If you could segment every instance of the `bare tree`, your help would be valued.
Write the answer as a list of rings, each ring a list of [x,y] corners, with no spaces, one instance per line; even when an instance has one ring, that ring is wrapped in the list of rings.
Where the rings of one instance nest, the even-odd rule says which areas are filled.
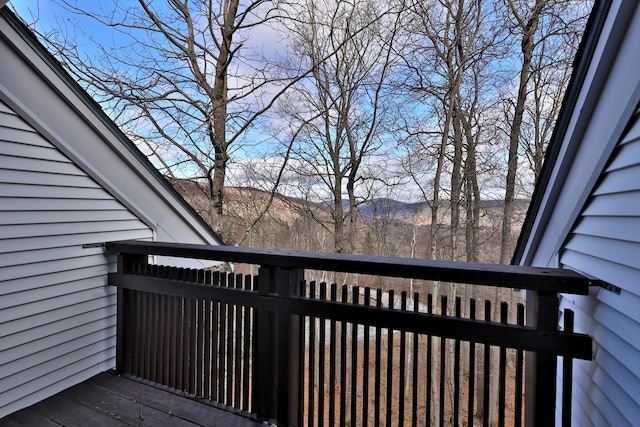
[[[377,2],[362,0],[351,3],[342,1],[326,2],[307,0],[299,5],[297,20],[289,28],[292,47],[289,62],[299,62],[313,70],[308,78],[300,82],[279,110],[287,119],[301,124],[291,155],[297,162],[296,174],[317,177],[328,194],[334,238],[334,250],[338,252],[353,252],[356,246],[358,206],[361,201],[358,195],[359,184],[366,179],[366,162],[384,144],[381,123],[388,119],[388,110],[382,96],[393,65],[392,46],[398,30],[397,19],[399,11],[380,6]],[[342,204],[346,196],[347,204]]]
[[[406,142],[412,145],[405,167],[429,204],[431,214],[430,237],[430,258],[437,259],[437,237],[440,221],[442,182],[450,135],[450,128],[453,120],[454,106],[452,94],[456,89],[451,87],[459,81],[453,66],[454,50],[450,38],[452,16],[441,8],[436,2],[409,1],[410,14],[405,18],[408,34],[405,48],[401,52],[407,72],[406,77],[400,81],[414,102],[422,102],[429,108],[423,108],[421,112],[437,120],[427,120],[419,114],[414,123],[408,123],[406,129]],[[426,186],[418,180],[415,174],[421,168],[425,168],[425,161],[429,163],[434,159],[429,176],[430,185]],[[424,191],[430,187],[431,195]]]
[[[515,187],[518,159],[518,151],[521,127],[528,91],[528,85],[534,48],[534,42],[540,17],[544,12],[545,7],[549,4],[551,0],[537,0],[530,10],[519,10],[513,0],[507,0],[508,6],[516,21],[517,28],[521,35],[521,46],[522,60],[519,74],[518,93],[514,105],[513,117],[510,122],[509,145],[503,217],[501,254],[500,252],[500,264],[509,262],[513,208],[515,194]]]
[[[554,25],[537,44],[532,57],[532,67],[530,83],[530,101],[526,104],[520,139],[521,149],[527,159],[529,168],[535,182],[540,174],[547,146],[551,138],[571,74],[574,54],[577,50],[588,11],[588,4],[578,4],[582,7],[574,7],[564,11],[564,18],[554,17],[548,17],[549,25]]]
[[[87,8],[86,4],[71,0],[58,0],[59,5],[78,18],[73,34],[63,32],[63,24],[55,31],[43,32],[44,38],[82,85],[93,95],[132,138],[139,142],[163,173],[169,176],[189,177],[204,184],[198,187],[205,189],[209,203],[206,218],[216,231],[222,232],[223,193],[232,147],[247,138],[247,134],[292,81],[287,77],[298,76],[298,70],[290,70],[290,74],[279,80],[270,73],[268,64],[258,53],[259,46],[252,42],[251,34],[265,28],[280,15],[276,3],[270,0],[185,1],[173,0],[162,2],[139,0],[135,2],[114,2],[110,9]],[[86,28],[87,20],[92,27],[109,28],[113,33],[110,41],[96,38],[101,32]]]
[[[479,189],[477,182],[475,145],[483,143],[479,140],[481,122],[476,115],[483,109],[477,104],[488,101],[478,95],[490,85],[485,71],[496,42],[496,35],[486,19],[489,11],[485,10],[482,2],[458,0],[433,2],[411,2],[407,28],[407,43],[402,52],[406,70],[401,83],[411,101],[423,103],[413,124],[408,122],[404,129],[407,145],[414,145],[406,164],[411,176],[415,176],[417,165],[408,164],[423,159],[431,165],[425,177],[429,180],[430,193],[425,199],[429,205],[431,213],[430,257],[437,258],[438,233],[445,207],[442,202],[443,197],[449,196],[449,229],[448,238],[450,258],[457,259],[462,256],[460,249],[460,231],[464,222],[461,216],[462,203],[471,193],[463,191],[468,180],[470,192],[476,186],[479,201]],[[426,187],[413,179],[420,189]],[[471,221],[474,215],[466,215]],[[466,203],[471,208],[474,203]]]
[[[586,18],[588,2],[578,2],[554,0],[537,0],[533,3],[521,0],[506,0],[506,8],[508,15],[505,20],[508,29],[520,37],[520,49],[521,61],[518,73],[517,94],[511,105],[507,120],[509,124],[507,173],[506,177],[500,259],[500,263],[508,263],[513,249],[513,218],[520,149],[522,143],[524,118],[528,108],[533,112],[534,143],[526,143],[526,149],[532,161],[534,176],[539,174],[542,164],[543,155],[550,136],[551,127],[559,111],[563,90],[568,80],[568,67],[567,58],[572,58]],[[534,98],[533,107],[528,101],[532,91]],[[555,93],[548,92],[551,87]]]

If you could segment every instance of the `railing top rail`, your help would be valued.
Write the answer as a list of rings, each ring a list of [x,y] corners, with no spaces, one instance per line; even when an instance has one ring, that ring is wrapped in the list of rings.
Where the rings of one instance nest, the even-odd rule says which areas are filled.
[[[105,247],[108,251],[124,254],[165,256],[200,259],[281,267],[344,272],[392,277],[397,277],[524,289],[549,292],[580,294],[586,295],[593,282],[588,278],[570,270],[506,265],[456,262],[330,253],[304,252],[224,246],[137,241],[108,242]]]

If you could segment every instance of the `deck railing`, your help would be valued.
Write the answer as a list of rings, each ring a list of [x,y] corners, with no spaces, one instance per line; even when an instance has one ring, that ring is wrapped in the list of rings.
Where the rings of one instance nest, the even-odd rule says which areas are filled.
[[[243,248],[139,242],[108,243],[107,250],[119,253],[118,272],[110,274],[109,283],[118,287],[118,325],[117,370],[259,418],[283,425],[489,425],[494,407],[497,425],[555,425],[557,356],[563,356],[562,423],[570,423],[571,359],[591,359],[591,338],[573,332],[570,313],[565,313],[565,326],[558,331],[558,293],[587,294],[590,280],[570,271],[561,270],[331,254],[287,252]],[[499,317],[494,320],[492,302],[446,295],[434,296],[304,281],[311,270],[352,273],[537,291],[536,325],[524,326],[524,306],[508,307],[507,302],[500,302]],[[149,255],[190,258],[259,265],[256,276],[150,265]],[[537,355],[531,362],[532,373],[524,380],[524,352]],[[490,396],[497,396],[497,405],[490,405]]]

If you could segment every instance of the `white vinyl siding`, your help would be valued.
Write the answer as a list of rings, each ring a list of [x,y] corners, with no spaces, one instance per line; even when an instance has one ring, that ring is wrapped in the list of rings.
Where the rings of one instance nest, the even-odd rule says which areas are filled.
[[[39,401],[113,366],[115,354],[115,291],[107,285],[107,274],[114,261],[99,248],[84,249],[81,245],[123,239],[153,239],[153,231],[5,104],[0,101],[0,417]]]
[[[561,309],[570,308],[576,312],[576,330],[592,335],[594,342],[594,362],[575,362],[576,368],[574,374],[573,425],[622,426],[632,426],[640,420],[640,285],[640,124],[636,115],[633,124],[615,150],[607,167],[596,186],[563,248],[561,264],[612,284],[622,289],[620,295],[603,289],[592,289],[591,295],[583,297],[565,296],[561,302]]]

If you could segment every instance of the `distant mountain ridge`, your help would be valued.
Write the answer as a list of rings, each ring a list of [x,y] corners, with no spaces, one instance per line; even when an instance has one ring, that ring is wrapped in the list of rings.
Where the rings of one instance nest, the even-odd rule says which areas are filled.
[[[372,219],[378,216],[386,217],[394,220],[413,223],[417,225],[428,225],[431,221],[431,208],[430,202],[406,202],[391,198],[375,198],[358,206],[358,212],[363,219]],[[237,212],[240,205],[246,205],[246,212],[250,216],[265,208],[271,196],[269,192],[251,187],[225,187],[225,204]],[[275,193],[271,206],[272,214],[283,219],[295,217],[294,212],[300,212],[306,209],[311,209],[318,213],[323,212],[329,217],[329,209],[330,201],[311,201]],[[178,192],[202,214],[206,211],[208,204],[203,186],[199,183],[187,180],[168,179]],[[501,215],[504,204],[503,200],[488,199],[481,202],[481,210],[485,225]],[[516,199],[515,208],[516,223],[520,222],[526,213],[529,203],[527,199]],[[450,200],[440,200],[439,217],[441,222],[447,224],[450,212]],[[346,198],[343,202],[343,209],[348,209],[349,204]]]

